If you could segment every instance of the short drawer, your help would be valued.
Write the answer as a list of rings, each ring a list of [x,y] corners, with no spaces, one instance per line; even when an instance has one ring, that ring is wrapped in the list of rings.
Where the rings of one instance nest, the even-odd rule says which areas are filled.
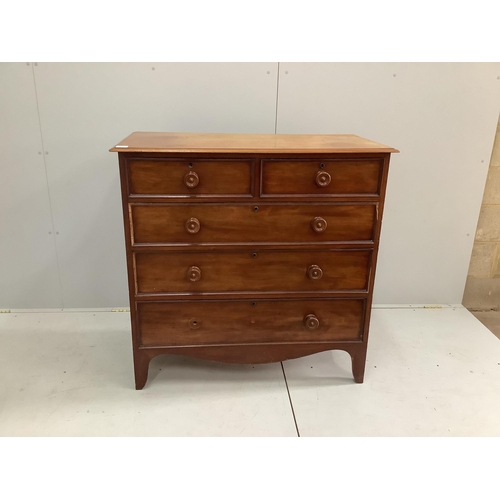
[[[166,252],[140,252],[135,254],[135,262],[137,289],[137,294],[184,293],[276,292],[367,291],[372,250],[367,249],[361,250],[316,250],[298,251],[266,250],[259,251],[187,252],[170,251]]]
[[[383,163],[382,159],[345,159],[341,160],[262,160],[261,177],[261,196],[315,196],[313,197],[356,195],[372,195],[376,196],[380,193],[381,178]]]
[[[129,179],[129,190],[131,195],[150,196],[205,196],[252,196],[252,160],[204,159],[195,159],[191,160],[177,159],[129,159],[127,164]]]
[[[259,204],[253,205],[179,204],[167,206],[162,204],[150,205],[135,204],[130,206],[132,225],[133,245],[162,244],[217,244],[240,243],[315,243],[320,242],[357,241],[372,242],[376,218],[376,204],[327,204],[281,205]]]
[[[140,344],[149,347],[157,346],[260,343],[287,342],[285,343],[305,342],[354,341],[362,339],[365,307],[365,299],[321,299],[317,300],[285,300],[166,302],[138,302],[137,307]]]

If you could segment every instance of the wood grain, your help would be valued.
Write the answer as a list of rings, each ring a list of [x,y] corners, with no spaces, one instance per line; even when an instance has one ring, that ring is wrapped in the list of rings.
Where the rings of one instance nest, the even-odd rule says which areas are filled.
[[[142,132],[134,132],[110,150],[112,152],[150,152],[171,154],[180,153],[277,153],[302,153],[306,154],[317,153],[389,153],[398,152],[396,149],[352,134],[342,135],[338,134],[326,135],[274,134],[236,134],[192,133]]]
[[[129,174],[131,195],[157,195],[192,197],[197,195],[202,197],[208,195],[242,195],[251,196],[252,164],[252,160],[197,159],[196,159],[129,159],[127,163]],[[194,187],[187,187],[184,178],[190,174],[196,174],[199,179],[198,184]]]
[[[373,237],[376,214],[376,204],[305,204],[301,205],[258,203],[250,205],[222,204],[202,204],[198,203],[169,205],[158,204],[132,204],[130,208],[133,227],[133,244],[183,244],[284,242],[291,243],[307,242],[311,244],[338,241],[373,241]],[[188,233],[185,227],[186,221],[191,218],[198,219],[201,229],[195,234]],[[312,228],[311,223],[317,216],[327,221],[327,229],[319,233]]]
[[[383,159],[363,160],[328,160],[320,159],[318,160],[267,160],[262,162],[261,171],[261,196],[291,196],[310,195],[316,197],[330,197],[334,195],[379,195]],[[323,183],[328,183],[322,187],[322,173],[325,177]]]
[[[280,342],[313,342],[361,340],[365,299],[334,299],[332,300],[217,301],[177,302],[157,302],[139,303],[138,308],[140,342],[141,346],[150,346],[263,343]],[[312,330],[306,327],[303,320],[309,315],[314,315],[319,320],[319,326]]]
[[[188,293],[192,294],[226,292],[317,292],[340,291],[367,291],[372,250],[282,251],[263,250],[254,252],[249,251],[199,252],[145,252],[135,254],[135,263],[137,286],[137,293],[144,294]],[[308,274],[310,266],[318,265],[322,272],[321,279],[311,279]],[[188,278],[187,274],[193,267],[197,268],[200,276],[198,280]]]
[[[134,133],[121,143],[127,148],[112,148],[119,152],[129,283],[136,389],[142,389],[147,381],[149,360],[160,354],[186,355],[209,360],[231,363],[264,363],[281,361],[332,349],[343,349],[351,355],[354,380],[361,383],[364,377],[373,289],[390,155],[395,149],[353,135],[333,136],[218,134]]]

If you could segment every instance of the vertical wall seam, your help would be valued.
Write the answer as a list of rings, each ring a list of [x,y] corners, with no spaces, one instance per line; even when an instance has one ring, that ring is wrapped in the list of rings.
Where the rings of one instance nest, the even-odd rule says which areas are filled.
[[[496,278],[497,264],[500,259],[500,244],[495,242],[495,246],[490,260],[490,270],[489,277],[492,278]]]
[[[280,64],[278,61],[277,66],[277,76],[276,91],[276,95],[275,116],[275,129],[274,133],[276,134],[277,132],[278,118],[278,113],[279,93],[279,84],[280,68]]]
[[[34,65],[35,64],[31,62],[35,95],[37,112],[42,149],[42,153],[48,197],[53,239],[55,252],[59,287],[61,308],[64,308],[64,303],[60,268],[58,252],[56,235],[52,203],[48,175],[46,157],[46,152],[42,129],[40,112]]]

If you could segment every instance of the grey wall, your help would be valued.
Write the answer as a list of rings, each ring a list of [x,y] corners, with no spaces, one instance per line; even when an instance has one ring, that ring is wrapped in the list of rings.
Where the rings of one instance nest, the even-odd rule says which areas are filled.
[[[108,153],[108,149],[134,130],[169,131],[275,133],[300,133],[353,133],[394,146],[403,152],[393,155],[374,300],[379,303],[459,303],[462,297],[500,105],[500,64],[474,64],[210,63],[0,63],[0,174],[0,308],[114,307],[127,305],[126,271],[116,154]]]
[[[343,64],[280,64],[278,133],[354,133],[395,147],[402,152],[392,156],[374,296],[374,303],[461,303],[473,244],[474,236],[500,109],[500,64],[371,63]]]

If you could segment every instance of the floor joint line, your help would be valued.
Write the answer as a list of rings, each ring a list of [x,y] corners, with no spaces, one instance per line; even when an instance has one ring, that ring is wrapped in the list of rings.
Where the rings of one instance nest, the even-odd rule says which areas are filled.
[[[300,437],[300,433],[298,427],[296,418],[292,402],[288,385],[284,368],[283,364],[281,361],[282,372],[283,370],[284,379],[287,391],[290,404],[293,417],[297,434],[298,437]]]

